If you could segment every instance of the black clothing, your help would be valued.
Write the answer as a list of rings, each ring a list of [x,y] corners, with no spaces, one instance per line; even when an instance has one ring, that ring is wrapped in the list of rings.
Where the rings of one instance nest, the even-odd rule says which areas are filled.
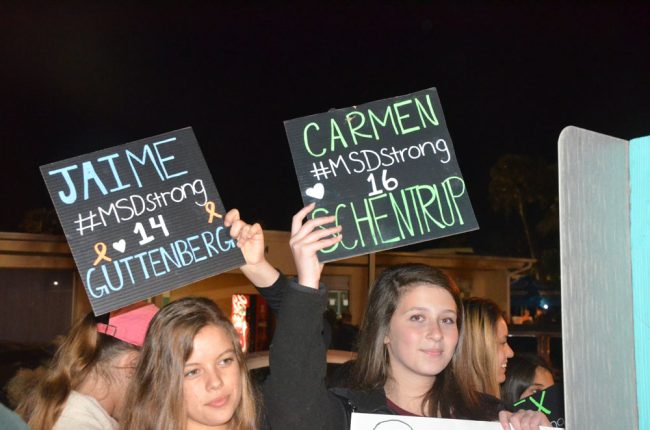
[[[367,391],[362,391],[343,388],[333,388],[329,390],[342,400],[345,406],[347,417],[347,429],[350,425],[351,413],[353,412],[395,415],[398,413],[387,405],[387,399],[383,389]],[[480,398],[483,410],[490,411],[495,415],[500,411],[505,409],[505,405],[497,398],[487,394],[479,393]],[[456,416],[455,419],[472,419],[468,417]]]
[[[545,414],[553,427],[565,427],[564,401],[563,386],[561,383],[557,383],[524,399],[519,400],[509,407],[509,410],[516,411],[521,409],[539,411]]]
[[[264,297],[281,298],[281,302],[275,334],[270,349],[270,362],[271,372],[263,388],[267,418],[272,429],[344,430],[350,428],[350,418],[353,411],[367,413],[396,414],[386,404],[386,398],[383,390],[363,391],[341,388],[327,389],[325,385],[326,367],[326,348],[321,335],[323,323],[322,313],[325,309],[327,297],[326,290],[323,286],[318,290],[304,287],[281,276],[272,287],[258,290]],[[490,396],[481,396],[485,401],[485,406],[491,410],[505,409],[498,399]]]
[[[276,328],[270,349],[270,373],[262,388],[265,404],[266,416],[272,429],[276,430],[289,429],[343,429],[342,425],[330,425],[332,410],[340,409],[341,418],[345,418],[345,412],[339,399],[329,393],[324,384],[326,369],[326,351],[322,336],[323,319],[322,315],[326,305],[326,290],[322,288],[318,290],[303,287],[281,276],[272,287],[259,289],[260,293],[265,297],[283,297],[278,313]]]
[[[281,272],[279,277],[271,286],[264,288],[256,288],[259,293],[260,293],[275,316],[277,314],[283,301],[283,297],[285,292],[288,285],[288,280]]]

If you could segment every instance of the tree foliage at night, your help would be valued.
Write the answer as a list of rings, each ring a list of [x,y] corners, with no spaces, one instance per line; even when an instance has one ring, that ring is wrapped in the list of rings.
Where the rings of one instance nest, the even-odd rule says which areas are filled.
[[[543,159],[527,155],[507,154],[500,157],[490,170],[489,198],[491,206],[494,211],[507,217],[514,215],[518,218],[527,244],[529,256],[540,260],[539,267],[549,266],[549,262],[541,261],[547,255],[558,255],[554,251],[557,247],[558,219],[557,204],[558,200],[557,181],[557,169],[556,165],[546,163]],[[549,267],[544,272],[554,271]]]

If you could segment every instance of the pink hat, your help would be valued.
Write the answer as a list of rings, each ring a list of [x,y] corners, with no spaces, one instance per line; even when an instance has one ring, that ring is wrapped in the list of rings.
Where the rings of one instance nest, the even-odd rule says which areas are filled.
[[[158,309],[155,305],[140,302],[126,307],[110,313],[108,324],[101,323],[97,323],[97,328],[98,332],[112,336],[123,341],[140,347],[143,345],[147,329],[152,318],[157,313]]]

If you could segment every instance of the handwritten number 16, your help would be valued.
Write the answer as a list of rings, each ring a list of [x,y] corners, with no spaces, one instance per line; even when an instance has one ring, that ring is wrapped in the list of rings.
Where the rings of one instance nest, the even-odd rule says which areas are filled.
[[[148,235],[145,230],[143,225],[141,222],[137,222],[134,231],[134,233],[141,235],[142,239],[139,243],[140,245],[144,245],[154,240],[156,238],[152,235]],[[152,229],[157,228],[161,228],[166,238],[169,234],[169,233],[163,218],[162,215],[158,215],[158,221],[157,223],[153,216],[149,218],[149,223]]]
[[[383,188],[387,191],[391,191],[398,187],[398,181],[394,178],[387,178],[387,171],[385,168],[382,172],[382,176],[381,181],[382,179]],[[368,195],[372,196],[380,194],[385,191],[381,189],[378,189],[375,180],[374,173],[372,173],[368,176],[367,180],[371,185],[373,191]]]

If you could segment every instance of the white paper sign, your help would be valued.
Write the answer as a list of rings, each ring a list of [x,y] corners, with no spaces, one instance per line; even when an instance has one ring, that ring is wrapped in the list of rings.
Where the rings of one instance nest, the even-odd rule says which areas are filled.
[[[374,414],[352,413],[351,424],[351,430],[429,430],[433,429],[438,430],[502,430],[502,425],[498,422],[490,422],[435,418]],[[551,427],[540,427],[540,430],[558,430]]]

